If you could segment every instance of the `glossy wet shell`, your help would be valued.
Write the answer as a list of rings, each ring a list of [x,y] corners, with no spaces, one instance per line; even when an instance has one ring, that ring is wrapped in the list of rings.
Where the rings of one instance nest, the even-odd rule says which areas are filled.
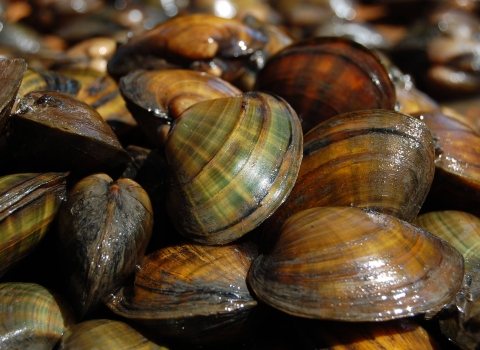
[[[480,137],[469,123],[440,113],[424,113],[415,115],[430,128],[435,140],[435,176],[431,190],[425,204],[429,211],[440,210],[460,210],[469,212],[480,216]]]
[[[73,189],[68,193],[67,200],[60,213],[59,220],[59,232],[61,251],[68,263],[69,273],[69,288],[73,305],[78,315],[82,317],[97,308],[102,300],[119,287],[134,270],[137,264],[142,260],[152,232],[153,215],[150,201],[145,191],[135,182],[129,179],[121,179],[115,182],[105,174],[95,174],[85,178],[75,185]]]
[[[111,170],[129,161],[128,155],[109,126],[95,110],[85,103],[68,94],[49,90],[30,92],[19,102],[20,110],[9,119],[10,132],[7,140],[10,148],[17,159],[22,159],[23,162],[29,162],[28,166],[67,171],[75,170],[81,173]]]
[[[463,278],[463,259],[460,253],[449,244],[424,230],[388,215],[351,207],[310,208],[291,216],[285,223],[276,244],[269,253],[260,256],[253,263],[248,276],[248,283],[257,297],[264,302],[287,313],[302,317],[350,321],[380,321],[415,315],[433,309],[439,309],[454,298],[461,286]]]
[[[210,244],[223,244],[235,240],[261,224],[285,199],[290,192],[296,179],[302,156],[302,136],[300,124],[295,113],[284,100],[269,94],[261,93],[248,93],[237,97],[217,99],[198,103],[186,110],[173,125],[167,141],[165,149],[172,178],[171,194],[168,203],[169,212],[174,224],[181,234],[200,242]]]
[[[124,349],[147,350],[168,350],[168,348],[154,343],[146,338],[136,330],[127,324],[123,322],[104,319],[94,319],[77,324],[66,331],[59,344],[59,350],[84,350],[88,349],[107,350],[113,349],[120,350]]]
[[[33,91],[46,90],[52,90],[67,93],[75,97],[81,88],[80,82],[72,78],[70,78],[60,73],[48,70],[39,70],[27,69],[23,77],[22,83],[18,92],[18,97],[21,98]]]
[[[267,39],[261,32],[253,29],[238,20],[221,18],[213,15],[199,14],[184,16],[179,16],[163,23],[131,40],[127,43],[117,48],[115,54],[108,64],[108,72],[114,76],[122,76],[135,69],[151,69],[160,68],[165,64],[165,60],[181,65],[196,61],[210,60],[216,57],[231,58],[249,55],[264,45]]]
[[[18,261],[30,253],[42,239],[53,221],[66,194],[66,181],[67,173],[33,173],[29,174],[18,174],[0,177],[0,277]]]
[[[258,255],[256,246],[250,242],[216,247],[185,243],[162,248],[146,256],[136,273],[134,285],[123,287],[113,295],[107,306],[117,314],[148,326],[158,335],[182,337],[191,336],[202,330],[211,337],[215,328],[230,327],[238,323],[239,328],[245,317],[257,304],[246,286],[246,276],[251,263]]]
[[[313,207],[338,206],[352,206],[366,208],[392,215],[410,222],[415,218],[425,200],[434,177],[434,145],[432,136],[425,124],[405,114],[387,110],[366,110],[339,115],[317,126],[304,136],[304,155],[296,183],[285,203],[267,220],[265,234],[274,235],[284,221],[292,214]]]
[[[163,118],[170,121],[176,118],[187,108],[200,101],[225,97],[232,97],[242,93],[239,89],[227,82],[217,77],[210,74],[190,70],[170,69],[171,70],[151,71],[135,71],[122,78],[120,82],[120,88],[123,94],[128,100],[153,113],[159,118]]]
[[[426,213],[419,216],[415,219],[414,223],[419,226],[441,238],[447,241],[452,245],[464,256],[465,262],[465,267],[468,268],[475,266],[480,266],[480,254],[477,247],[480,245],[480,218],[474,215],[459,211],[450,210],[446,211],[439,211]]]
[[[388,109],[393,110],[396,102],[394,86],[386,70],[376,55],[370,50],[348,39],[323,37],[310,39],[298,42],[285,48],[269,59],[265,66],[259,73],[256,84],[256,90],[273,92],[284,98],[293,108],[297,113],[302,123],[303,132],[305,133],[318,124],[336,115],[347,112],[368,109]]]
[[[11,350],[15,349],[20,350],[27,349],[44,350],[48,350],[52,349],[62,336],[65,331],[74,324],[74,319],[67,303],[58,295],[53,294],[45,288],[37,284],[29,283],[11,283],[10,282],[0,284],[0,339],[1,337],[0,349]]]

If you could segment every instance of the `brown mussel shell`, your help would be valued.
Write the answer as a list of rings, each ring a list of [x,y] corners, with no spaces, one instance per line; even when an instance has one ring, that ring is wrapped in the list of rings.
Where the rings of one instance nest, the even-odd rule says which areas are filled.
[[[425,200],[434,176],[434,145],[432,136],[425,124],[407,115],[389,110],[365,110],[341,114],[318,125],[304,136],[304,154],[297,181],[288,198],[266,222],[265,235],[274,235],[283,222],[292,214],[313,207],[338,206],[352,206],[366,208],[392,215],[409,222],[413,221]]]
[[[251,263],[258,255],[256,246],[249,242],[214,247],[187,243],[162,248],[146,256],[136,272],[134,285],[123,287],[113,295],[107,306],[118,315],[125,317],[147,327],[149,331],[158,336],[164,336],[195,340],[218,339],[224,337],[223,333],[233,335],[243,328],[242,324],[257,304],[256,300],[251,296],[246,284],[246,276]]]
[[[67,173],[34,173],[30,174],[17,174],[0,177],[0,277],[18,261],[30,253],[43,238],[56,215],[61,204],[65,197]]]
[[[59,220],[59,231],[61,251],[68,264],[69,291],[72,297],[72,302],[77,314],[82,317],[95,309],[111,293],[115,291],[132,273],[138,263],[142,260],[152,233],[153,215],[149,198],[145,191],[135,182],[129,179],[121,179],[115,182],[107,174],[96,174],[87,177],[80,181],[68,193],[66,202],[60,211]]]
[[[2,135],[5,125],[15,102],[16,95],[21,84],[24,73],[27,68],[27,62],[23,59],[13,59],[9,60],[0,60],[0,78],[2,82],[2,86],[0,90],[0,136]]]
[[[109,126],[95,110],[85,103],[68,94],[54,91],[48,90],[29,93],[19,102],[19,110],[9,119],[9,132],[7,141],[14,162],[19,169],[28,168],[53,169],[57,171],[75,171],[82,174],[100,171],[112,171],[128,161],[128,155]]]
[[[209,62],[215,59],[234,59],[251,55],[254,51],[262,47],[268,39],[262,33],[235,19],[228,19],[206,14],[194,14],[192,15],[176,17],[160,24],[154,28],[134,38],[127,43],[118,47],[107,67],[108,71],[112,76],[119,77],[137,69],[162,69],[167,61],[177,65],[186,67],[194,62]]]
[[[0,284],[0,349],[13,350],[33,349],[38,350],[51,350],[60,339],[65,331],[74,324],[74,318],[70,308],[64,299],[60,296],[37,284],[29,283],[8,282]]]
[[[156,146],[160,146],[164,143],[161,136],[162,127],[176,119],[186,109],[197,102],[224,97],[232,97],[242,93],[239,89],[222,79],[207,73],[189,70],[169,69],[170,70],[142,71],[135,71],[121,78],[119,86],[121,91],[127,102],[127,106],[139,123],[140,127],[151,143]]]
[[[460,120],[455,117],[448,116],[441,113],[423,113],[416,116],[426,124],[434,136],[435,144],[435,176],[424,206],[424,211],[447,210],[459,210],[469,212],[475,215],[480,215],[480,137],[475,130],[475,126],[470,124],[466,119]]]
[[[88,349],[105,350],[115,349],[118,350],[126,349],[145,350],[169,350],[166,347],[156,344],[145,337],[140,333],[129,325],[123,322],[105,319],[93,319],[78,324],[67,330],[61,339],[58,350],[84,350]]]
[[[234,97],[211,100],[200,102],[187,109],[174,123],[167,139],[165,149],[172,180],[172,184],[167,206],[174,225],[181,234],[196,241],[207,244],[226,244],[246,234],[261,224],[267,217],[273,213],[289,194],[293,186],[301,163],[303,138],[299,121],[295,113],[285,101],[277,96],[264,93],[252,92]]]
[[[22,98],[30,92],[44,90],[52,90],[67,93],[73,96],[77,95],[81,87],[80,82],[74,79],[57,72],[49,70],[33,69],[28,68],[23,76],[22,83],[17,93],[18,98]]]
[[[431,310],[438,310],[453,299],[461,287],[463,278],[463,256],[449,244],[424,230],[392,216],[358,208],[344,207],[325,207],[308,209],[291,216],[282,227],[275,245],[268,253],[259,256],[252,265],[248,277],[249,286],[261,301],[290,314],[310,318],[350,321],[379,321],[411,316]]]
[[[345,38],[318,37],[297,42],[285,48],[269,59],[265,66],[258,74],[256,85],[256,90],[270,91],[284,98],[293,108],[297,113],[302,123],[303,132],[305,133],[318,124],[336,115],[347,112],[368,109],[394,109],[396,100],[394,86],[386,69],[378,57],[372,51],[353,41]]]

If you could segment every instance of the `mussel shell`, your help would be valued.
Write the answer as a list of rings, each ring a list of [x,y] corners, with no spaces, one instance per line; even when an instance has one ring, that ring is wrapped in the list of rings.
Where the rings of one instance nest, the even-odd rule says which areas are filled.
[[[61,69],[61,73],[74,79],[80,82],[81,86],[77,96],[78,99],[88,104],[95,109],[115,132],[117,136],[123,134],[137,126],[137,122],[127,108],[126,103],[121,94],[117,82],[111,77],[104,73],[91,69]]]
[[[439,345],[426,329],[410,318],[405,318],[382,322],[338,322],[303,319],[298,319],[296,327],[302,331],[302,336],[306,338],[312,345],[312,349],[337,350],[362,350],[413,349],[436,350],[442,349]]]
[[[302,134],[299,120],[289,105],[282,99],[270,94],[253,92],[230,98],[224,98],[200,102],[187,109],[174,123],[166,143],[165,150],[172,179],[172,184],[167,206],[174,225],[182,235],[206,244],[222,244],[230,242],[249,232],[262,223],[285,200],[294,184],[302,158]]]
[[[74,79],[57,72],[49,70],[32,69],[28,68],[23,76],[22,83],[18,91],[18,97],[21,98],[33,91],[46,90],[52,90],[67,93],[73,96],[77,95],[81,86],[80,82]]]
[[[463,256],[449,244],[424,230],[392,216],[362,209],[347,207],[327,207],[307,209],[292,216],[284,223],[277,241],[271,251],[258,257],[251,266],[248,277],[248,283],[257,297],[262,301],[285,312],[302,317],[351,321],[380,321],[415,315],[433,309],[437,310],[453,299],[461,287],[463,278]]]
[[[52,349],[62,336],[65,331],[74,324],[74,317],[67,303],[60,296],[53,293],[38,284],[28,283],[2,283],[0,286],[0,339],[1,337],[0,349],[16,349],[20,350],[24,349],[47,350]]]
[[[118,315],[125,317],[145,326],[157,336],[164,336],[195,339],[222,338],[224,332],[232,335],[240,331],[245,320],[258,303],[251,295],[246,284],[246,276],[251,263],[258,255],[256,246],[249,242],[215,247],[188,243],[172,245],[158,250],[146,256],[136,272],[134,285],[123,287],[113,295],[107,306]]]
[[[1,136],[8,117],[15,101],[17,93],[22,81],[23,75],[27,68],[27,62],[23,59],[13,59],[9,60],[0,60],[0,78],[2,82],[2,86],[0,90],[0,136]]]
[[[477,247],[480,246],[480,218],[472,214],[460,211],[450,210],[438,211],[421,214],[415,219],[414,224],[423,228],[428,231],[445,240],[455,247],[463,256],[465,260],[465,268],[467,269],[476,266],[480,267],[480,253]]]
[[[162,68],[165,64],[165,60],[177,64],[185,66],[195,61],[207,61],[219,57],[228,59],[248,56],[264,45],[267,40],[262,33],[235,19],[228,19],[206,14],[195,14],[186,16],[179,16],[164,22],[131,40],[127,43],[118,47],[116,53],[109,62],[107,68],[109,73],[114,76],[120,77],[136,69],[153,69]]]
[[[85,321],[74,326],[67,330],[61,339],[58,349],[63,350],[67,349],[72,350],[95,349],[99,350],[103,349],[108,350],[113,349],[120,350],[124,349],[149,350],[168,350],[166,347],[156,344],[145,337],[140,333],[129,325],[123,322],[105,319],[95,319],[93,320]]]
[[[40,173],[36,174],[18,174],[0,177],[0,276],[10,269],[14,264],[32,251],[44,236],[55,217],[60,206],[65,197],[67,173]]]
[[[264,68],[259,72],[256,85],[256,90],[270,91],[284,98],[293,108],[297,113],[302,123],[303,132],[305,133],[318,124],[336,115],[347,112],[368,109],[394,109],[396,100],[395,95],[395,89],[387,71],[378,57],[370,50],[351,40],[344,38],[319,37],[297,42],[285,48],[269,59]]]
[[[424,206],[425,211],[444,210],[459,210],[469,212],[480,216],[480,137],[475,130],[475,126],[470,125],[467,120],[463,120],[440,113],[423,113],[414,115],[425,123],[433,134],[435,142],[435,176]]]
[[[62,207],[59,217],[59,231],[61,251],[64,255],[70,269],[69,284],[69,290],[72,297],[72,303],[78,315],[82,317],[95,309],[104,299],[124,282],[134,270],[136,266],[142,259],[151,236],[153,223],[153,214],[149,198],[145,191],[135,182],[129,179],[121,179],[115,182],[107,174],[95,174],[85,178],[76,184],[68,193],[66,203]]]
[[[189,70],[173,69],[168,70],[142,71],[135,71],[121,78],[119,86],[121,91],[127,102],[127,106],[135,117],[144,133],[152,144],[156,146],[163,144],[159,139],[159,128],[166,124],[170,124],[175,119],[187,108],[200,101],[225,97],[232,97],[242,93],[239,89],[222,79],[207,73]]]
[[[85,103],[68,94],[49,90],[30,92],[19,103],[20,109],[9,120],[9,131],[7,142],[13,160],[18,168],[51,169],[58,171],[75,171],[82,174],[101,171],[112,171],[128,161],[128,155],[109,126],[95,110]]]
[[[353,206],[365,208],[392,215],[406,221],[413,221],[425,200],[434,176],[434,145],[432,136],[425,124],[407,115],[389,110],[366,110],[341,114],[318,125],[304,136],[304,154],[297,181],[288,198],[266,222],[266,235],[274,235],[283,222],[292,214],[308,208],[331,206]]]

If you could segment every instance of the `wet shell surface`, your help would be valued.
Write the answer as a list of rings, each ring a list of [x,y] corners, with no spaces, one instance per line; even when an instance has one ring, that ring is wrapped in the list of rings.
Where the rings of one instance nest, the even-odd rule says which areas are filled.
[[[297,181],[285,203],[267,220],[266,235],[274,235],[284,221],[292,214],[313,207],[338,206],[352,206],[366,208],[395,216],[410,223],[417,215],[426,197],[432,183],[435,169],[434,160],[434,144],[432,136],[425,124],[407,115],[389,110],[365,110],[341,114],[322,123],[304,135],[304,154]]]
[[[13,59],[9,60],[0,60],[0,79],[2,83],[0,90],[0,136],[2,135],[4,127],[10,114],[12,108],[19,88],[22,82],[23,76],[27,68],[27,62],[23,59]]]
[[[415,315],[433,309],[437,310],[452,300],[461,287],[463,278],[463,256],[449,244],[424,230],[388,215],[357,208],[343,207],[309,208],[292,216],[284,223],[275,246],[271,250],[254,261],[248,275],[248,282],[257,297],[268,304],[285,312],[301,317],[350,321],[380,321]]]
[[[357,43],[348,39],[341,38],[320,37],[297,42],[285,48],[269,59],[265,66],[259,73],[256,84],[256,90],[273,92],[284,98],[296,111],[302,124],[304,134],[323,121],[342,113],[367,109],[388,109],[393,110],[396,102],[394,86],[386,69],[382,64],[380,60],[372,51]]]
[[[223,328],[231,329],[235,332],[257,303],[248,290],[246,283],[247,272],[252,262],[258,255],[256,246],[250,242],[245,243],[231,244],[217,247],[186,243],[162,248],[146,256],[136,273],[134,285],[123,287],[113,295],[107,306],[117,314],[146,326],[157,335],[180,337],[219,337]]]
[[[124,322],[104,319],[94,319],[77,324],[66,331],[59,344],[59,350],[84,350],[89,349],[104,350],[108,350],[112,349],[121,350],[133,349],[138,350],[169,350],[166,347],[156,344],[146,338],[140,333],[129,325]]]
[[[150,201],[145,191],[135,182],[129,179],[121,179],[115,182],[107,174],[96,174],[87,177],[80,181],[68,192],[66,204],[62,207],[59,217],[59,231],[61,251],[64,255],[70,269],[69,288],[73,305],[77,314],[82,317],[95,309],[107,296],[118,288],[134,270],[136,266],[142,259],[151,236],[153,221],[153,215]]]
[[[104,171],[110,171],[129,161],[129,157],[110,127],[94,109],[85,103],[68,94],[50,90],[43,90],[29,93],[19,101],[19,110],[9,120],[9,133],[7,141],[14,159],[21,170],[25,167],[37,169],[52,169],[60,171],[76,171],[80,173]]]
[[[27,255],[34,249],[44,236],[55,217],[66,194],[66,181],[67,173],[31,173],[29,174],[17,174],[0,177],[0,276],[10,269],[15,263]]]
[[[35,349],[36,350],[48,350],[52,349],[62,336],[65,331],[74,324],[74,317],[67,303],[61,296],[54,294],[45,288],[37,284],[31,283],[9,283],[0,283],[0,349],[11,350]]]
[[[178,231],[185,236],[205,244],[222,244],[231,242],[257,227],[283,202],[293,186],[301,163],[303,138],[299,121],[295,113],[283,99],[264,93],[247,93],[233,98],[224,98],[200,102],[187,109],[174,123],[167,140],[165,149],[172,179],[171,192],[168,201],[169,213]]]

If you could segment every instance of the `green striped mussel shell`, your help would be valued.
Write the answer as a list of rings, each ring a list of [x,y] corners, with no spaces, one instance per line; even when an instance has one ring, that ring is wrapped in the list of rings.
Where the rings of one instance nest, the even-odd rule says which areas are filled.
[[[56,214],[62,201],[65,197],[66,187],[66,177],[69,173],[26,173],[5,176],[0,178],[0,276],[4,274],[13,264],[31,252],[44,236]]]
[[[271,94],[252,92],[236,96],[199,102],[183,112],[173,124],[166,143],[166,153],[172,177],[172,184],[167,206],[173,222],[181,234],[196,241],[207,244],[223,244],[233,241],[257,227],[283,202],[295,183],[302,157],[303,141],[301,126],[297,115],[284,99]]]
[[[67,303],[58,295],[54,294],[40,285],[33,283],[8,282],[0,284],[0,349],[34,349],[38,350],[43,349],[48,350],[52,349],[62,336],[65,331],[74,323],[73,315]]]
[[[427,213],[420,215],[415,219],[414,223],[418,226],[423,228],[437,236],[445,240],[457,249],[463,256],[465,260],[465,266],[466,270],[471,269],[475,267],[480,273],[480,218],[472,214],[465,212],[453,210],[447,210],[443,211],[436,211]]]

